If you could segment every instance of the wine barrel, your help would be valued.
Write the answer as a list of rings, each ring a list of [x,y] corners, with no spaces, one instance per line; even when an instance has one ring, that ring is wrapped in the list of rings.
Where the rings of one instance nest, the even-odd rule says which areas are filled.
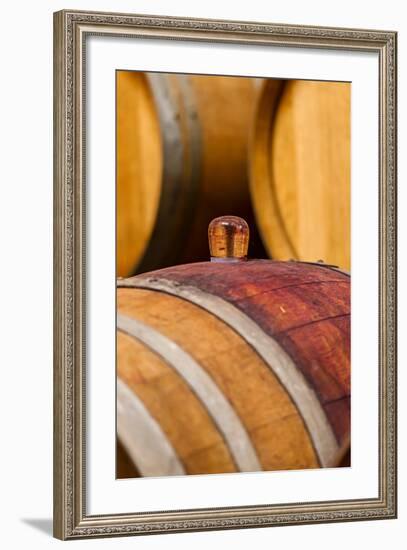
[[[248,178],[248,141],[259,90],[259,80],[250,78],[160,74],[118,71],[117,78],[117,276],[126,276],[178,263],[207,259],[206,227],[212,218],[223,213],[227,208],[251,222],[254,218],[250,197]],[[254,236],[252,254],[262,255],[262,241]]]
[[[117,298],[117,415],[118,437],[141,476],[194,474],[329,467],[345,465],[343,457],[349,445],[350,423],[350,276],[327,265],[267,260],[233,261],[221,257],[209,262],[201,262],[168,268],[118,281]]]
[[[350,270],[350,83],[305,81],[295,80],[287,81],[269,80],[263,86],[255,119],[251,144],[250,179],[251,192],[257,221],[264,244],[270,256],[275,259],[294,259],[313,261],[320,259]]]

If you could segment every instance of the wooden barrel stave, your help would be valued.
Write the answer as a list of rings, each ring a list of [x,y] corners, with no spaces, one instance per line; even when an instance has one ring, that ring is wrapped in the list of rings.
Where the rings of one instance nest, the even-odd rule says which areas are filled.
[[[236,467],[228,449],[205,408],[200,402],[184,380],[178,375],[164,359],[136,339],[118,331],[117,345],[119,359],[118,364],[118,376],[143,402],[151,414],[158,422],[170,441],[174,449],[184,465],[187,473],[203,473],[205,467],[208,473],[216,472],[218,467],[225,472],[231,472],[236,471]]]

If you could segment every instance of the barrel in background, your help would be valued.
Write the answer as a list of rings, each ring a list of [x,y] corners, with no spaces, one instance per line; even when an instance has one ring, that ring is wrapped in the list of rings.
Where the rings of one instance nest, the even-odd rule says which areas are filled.
[[[153,231],[160,201],[163,158],[159,121],[147,77],[142,72],[118,71],[117,76],[117,129],[117,165],[116,198],[117,226],[116,230],[117,270],[118,275],[124,275],[132,272],[139,260],[144,254]]]
[[[289,80],[291,81],[267,80],[263,85],[253,129],[251,148],[250,176],[251,192],[258,226],[269,256],[278,259],[296,259],[308,261],[321,260],[350,270],[350,83]]]
[[[252,225],[251,256],[264,256],[264,249],[256,229],[248,182],[248,142],[260,87],[260,79],[249,78],[117,71],[117,275],[123,276],[176,264],[204,260],[207,256],[207,226],[211,219],[228,212],[245,218]]]

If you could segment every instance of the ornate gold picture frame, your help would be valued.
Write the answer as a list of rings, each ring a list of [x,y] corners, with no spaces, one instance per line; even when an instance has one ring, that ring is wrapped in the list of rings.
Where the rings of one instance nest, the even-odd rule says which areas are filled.
[[[385,31],[297,26],[89,12],[64,10],[54,14],[54,535],[61,539],[243,528],[298,524],[396,518],[396,397],[396,58],[396,32]],[[138,512],[89,514],[87,504],[87,389],[86,352],[88,324],[86,314],[88,286],[86,275],[87,226],[86,159],[87,150],[86,131],[86,40],[93,36],[169,41],[250,46],[280,47],[347,52],[369,52],[377,56],[378,76],[379,119],[377,141],[379,163],[377,203],[379,251],[376,269],[378,273],[378,341],[374,343],[378,350],[378,467],[377,471],[378,491],[376,497],[306,502],[264,503],[219,507],[214,504],[206,507]],[[147,58],[144,66],[149,70]]]

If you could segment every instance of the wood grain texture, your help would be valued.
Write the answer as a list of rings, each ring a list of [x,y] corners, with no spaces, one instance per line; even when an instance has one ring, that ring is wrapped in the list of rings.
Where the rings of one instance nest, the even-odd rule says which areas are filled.
[[[262,236],[269,254],[276,259],[294,258],[309,261],[323,260],[346,269],[350,269],[350,83],[344,83],[291,80],[282,82],[268,81],[264,86],[257,113],[252,143],[251,190],[257,218]]]
[[[335,460],[338,450],[338,444],[332,430],[325,413],[313,389],[309,386],[304,377],[293,361],[276,340],[261,329],[259,325],[241,310],[222,298],[205,292],[197,288],[163,279],[139,276],[139,277],[120,281],[120,288],[134,288],[147,289],[168,294],[182,299],[194,304],[215,316],[232,329],[255,350],[259,356],[284,387],[302,417],[311,437],[316,452],[323,467],[332,465]],[[118,324],[120,318],[118,314]]]
[[[198,288],[227,300],[255,321],[263,330],[277,341],[293,360],[317,395],[334,430],[339,444],[350,431],[350,277],[340,272],[325,267],[297,262],[281,262],[262,260],[254,260],[237,264],[198,263],[161,270],[153,273],[155,280],[164,279]]]
[[[216,428],[205,407],[200,402],[185,382],[164,360],[141,343],[125,334],[118,332],[117,339],[117,374],[126,384],[143,402],[150,413],[158,422],[184,465],[187,472],[191,474],[225,472],[231,472],[236,471],[236,467],[221,435]],[[135,426],[135,438],[138,430]]]
[[[136,289],[118,289],[118,312],[137,319],[165,335],[192,355],[212,378],[236,411],[247,430],[259,457],[264,470],[295,469],[314,467],[319,465],[309,435],[301,417],[286,392],[268,367],[249,345],[229,327],[214,316],[187,301],[159,292]]]
[[[222,434],[237,466],[240,471],[258,471],[261,467],[256,453],[245,429],[235,411],[218,387],[197,361],[184,349],[167,336],[136,318],[118,313],[117,318],[117,329],[140,341],[146,346],[159,355],[180,375],[201,402],[205,404],[208,412],[219,430]],[[121,419],[126,425],[126,416],[122,415]],[[133,409],[133,398],[128,401]],[[120,402],[118,393],[118,406]],[[155,426],[154,430],[158,431]]]

